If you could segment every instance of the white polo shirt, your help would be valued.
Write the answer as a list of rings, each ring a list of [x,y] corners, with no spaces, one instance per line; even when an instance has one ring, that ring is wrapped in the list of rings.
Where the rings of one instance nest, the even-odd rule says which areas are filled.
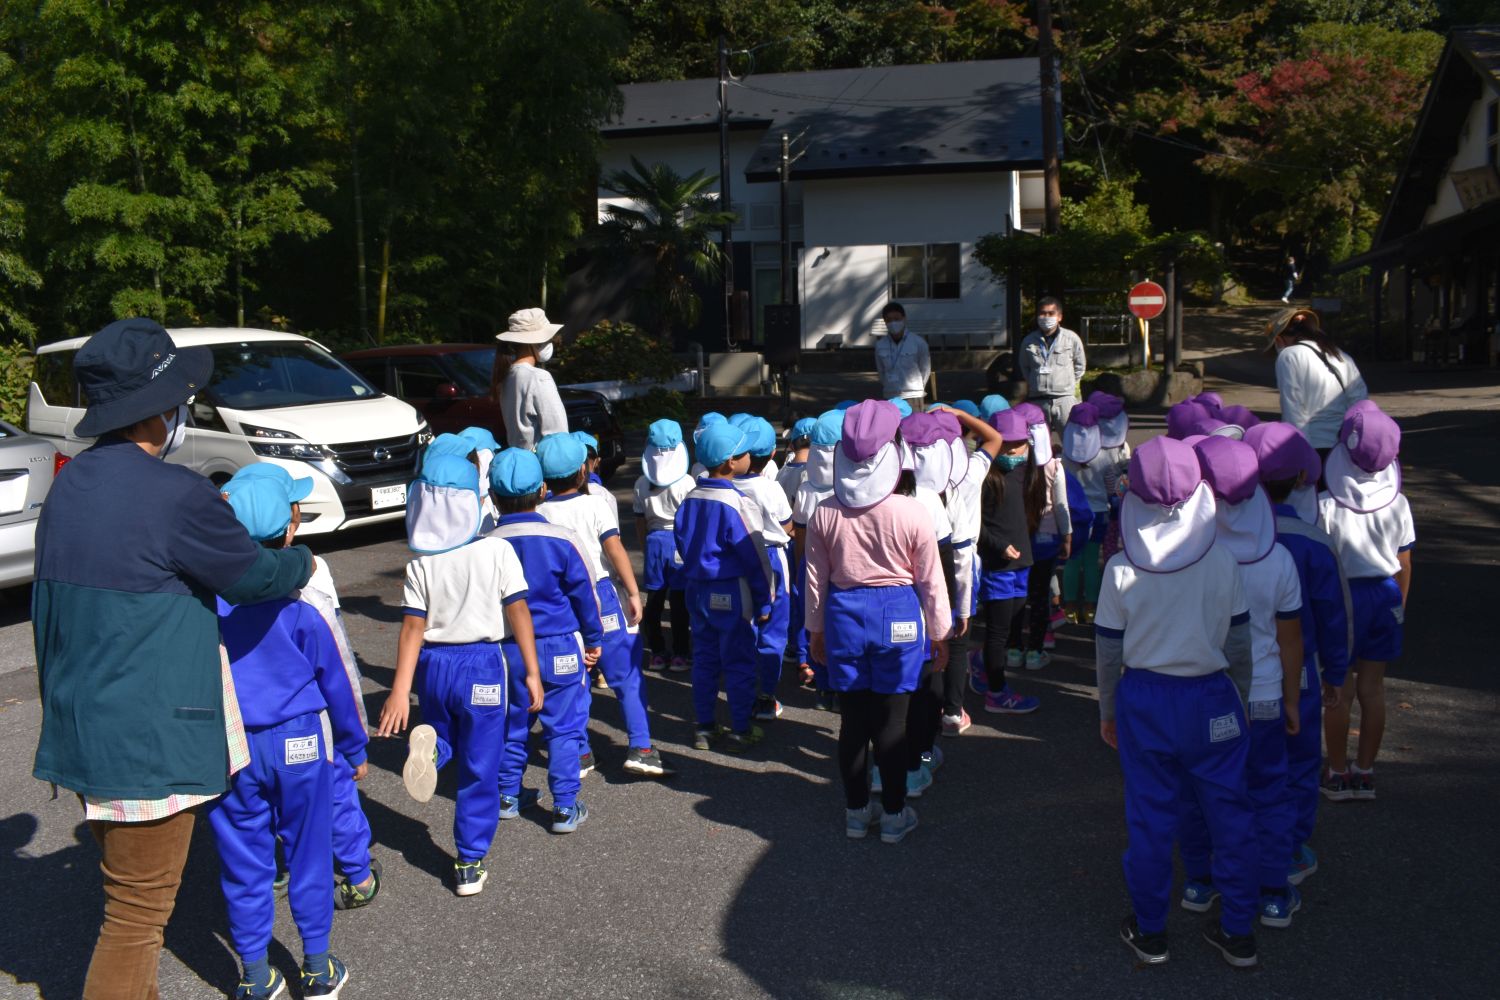
[[[578,492],[552,498],[539,505],[535,511],[551,523],[571,528],[579,537],[585,554],[591,562],[591,567],[596,582],[608,578],[609,570],[601,549],[604,541],[619,534],[618,528],[611,523],[609,511],[602,500],[588,493]]]
[[[1094,624],[1100,634],[1123,638],[1123,656],[1126,667],[1185,677],[1203,676],[1228,668],[1223,649],[1231,624],[1249,621],[1248,605],[1238,563],[1227,548],[1215,542],[1201,561],[1173,573],[1153,573],[1138,569],[1121,552],[1113,556],[1106,565]]]
[[[673,483],[662,487],[656,486],[643,474],[636,481],[634,489],[633,512],[637,515],[645,518],[647,533],[662,530],[674,530],[676,512],[682,502],[694,487],[695,480],[686,474]]]
[[[988,453],[981,449],[971,452],[966,476],[956,488],[947,492],[948,513],[952,531],[952,542],[956,546],[974,542],[978,538],[981,518],[980,501],[984,479],[988,475],[992,462]]]
[[[948,513],[940,494],[930,488],[918,486],[914,495],[931,516],[937,540],[940,546],[950,544],[952,540],[953,530]]]
[[[819,504],[833,495],[833,489],[818,489],[810,482],[805,480],[799,487],[793,506],[793,520],[795,524],[805,529]]]
[[[762,510],[762,537],[767,546],[786,546],[791,540],[786,527],[793,519],[793,513],[780,487],[775,481],[755,473],[732,480],[734,486],[741,492],[755,501]]]
[[[447,644],[503,641],[509,634],[502,606],[526,597],[527,585],[521,563],[510,544],[503,539],[485,536],[448,552],[418,557],[407,565],[403,596],[404,612],[426,618],[424,641]]]
[[[1417,541],[1408,499],[1400,494],[1392,503],[1378,511],[1361,514],[1340,505],[1325,491],[1319,497],[1319,513],[1318,526],[1333,539],[1344,574],[1348,579],[1393,577],[1400,569],[1398,553],[1411,549]]]
[[[1302,602],[1301,586],[1295,562],[1287,549],[1277,542],[1266,557],[1254,563],[1239,565],[1250,616],[1253,668],[1249,699],[1252,703],[1276,701],[1281,698],[1283,677],[1277,630],[1277,619],[1299,619]]]
[[[618,500],[613,493],[603,485],[589,481],[585,487],[585,491],[602,502],[609,513],[612,525],[618,530],[619,524]]]

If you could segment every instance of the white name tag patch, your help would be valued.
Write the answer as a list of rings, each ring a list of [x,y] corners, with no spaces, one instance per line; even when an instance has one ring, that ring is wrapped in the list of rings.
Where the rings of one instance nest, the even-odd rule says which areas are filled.
[[[709,596],[709,604],[710,610],[719,611],[729,611],[733,609],[733,602],[732,595],[728,593],[711,593]]]
[[[305,737],[289,738],[284,741],[284,759],[286,765],[296,765],[319,760],[318,737],[314,735]]]
[[[497,684],[486,685],[482,684],[473,684],[471,690],[471,705],[478,706],[499,706],[502,702],[501,685]]]
[[[918,623],[914,621],[899,621],[890,623],[890,642],[894,644],[906,644],[916,642],[918,637]]]
[[[562,676],[577,674],[579,669],[579,657],[577,653],[555,656],[553,660],[553,671],[555,675]]]
[[[1300,689],[1304,691],[1308,690],[1310,686],[1310,671],[1307,665],[1305,663],[1302,670]]]
[[[1396,605],[1391,608],[1392,613],[1397,623],[1404,625],[1404,607],[1400,605]]]
[[[1241,729],[1236,715],[1234,713],[1210,719],[1210,742],[1215,743],[1235,740],[1241,736]]]
[[[608,632],[618,631],[620,627],[619,614],[602,615],[601,620],[603,631]]]
[[[1261,701],[1251,701],[1249,707],[1249,716],[1252,720],[1261,721],[1267,721],[1279,719],[1282,714],[1280,701],[1276,699]]]

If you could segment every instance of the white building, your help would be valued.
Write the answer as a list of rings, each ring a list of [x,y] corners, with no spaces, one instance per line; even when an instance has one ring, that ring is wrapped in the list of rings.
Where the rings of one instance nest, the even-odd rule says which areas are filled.
[[[739,219],[733,231],[736,289],[749,290],[754,344],[762,343],[764,306],[780,302],[779,173],[783,133],[791,138],[790,238],[803,346],[869,346],[882,329],[879,312],[888,300],[904,304],[911,326],[936,346],[1007,344],[1007,290],[974,257],[975,243],[987,233],[1039,228],[1041,207],[1041,139],[1038,65],[1034,58],[749,76],[730,84],[730,202]],[[718,81],[704,80],[625,85],[622,116],[604,126],[601,177],[629,167],[632,157],[647,165],[665,163],[684,176],[702,169],[719,183]],[[723,301],[714,287],[704,290],[703,319],[695,335],[712,349],[724,345]],[[601,187],[600,209],[617,199]]]

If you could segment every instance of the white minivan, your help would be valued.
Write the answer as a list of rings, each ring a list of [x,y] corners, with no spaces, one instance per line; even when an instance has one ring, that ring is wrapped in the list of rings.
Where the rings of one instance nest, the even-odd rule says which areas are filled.
[[[313,340],[293,334],[246,328],[168,330],[178,348],[207,347],[213,352],[214,368],[208,384],[192,401],[186,440],[167,460],[194,469],[219,485],[246,464],[264,460],[284,466],[296,478],[312,477],[316,486],[302,505],[302,534],[322,533],[404,517],[407,485],[416,477],[422,448],[432,437],[427,424],[411,406],[376,389]],[[92,443],[74,433],[86,404],[74,379],[73,358],[88,338],[77,338],[37,347],[35,379],[30,383],[26,419],[27,432],[48,439],[66,460]]]

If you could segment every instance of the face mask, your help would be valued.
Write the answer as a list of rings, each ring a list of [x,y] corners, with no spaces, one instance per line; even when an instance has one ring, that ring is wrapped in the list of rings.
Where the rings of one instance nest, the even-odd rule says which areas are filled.
[[[1059,319],[1054,316],[1039,316],[1037,322],[1040,329],[1045,333],[1050,333],[1059,325]]]
[[[545,364],[552,359],[554,352],[554,345],[549,342],[541,347],[537,354],[537,359],[538,363]]]
[[[994,460],[1006,471],[1012,471],[1021,466],[1026,460],[1027,456],[1024,453],[1019,455],[1000,455]]]
[[[166,441],[158,457],[165,459],[183,443],[187,427],[188,409],[186,404],[180,404],[170,418],[163,417],[166,433]]]
[[[890,334],[900,336],[905,330],[905,320],[892,320],[887,323],[887,329]]]

